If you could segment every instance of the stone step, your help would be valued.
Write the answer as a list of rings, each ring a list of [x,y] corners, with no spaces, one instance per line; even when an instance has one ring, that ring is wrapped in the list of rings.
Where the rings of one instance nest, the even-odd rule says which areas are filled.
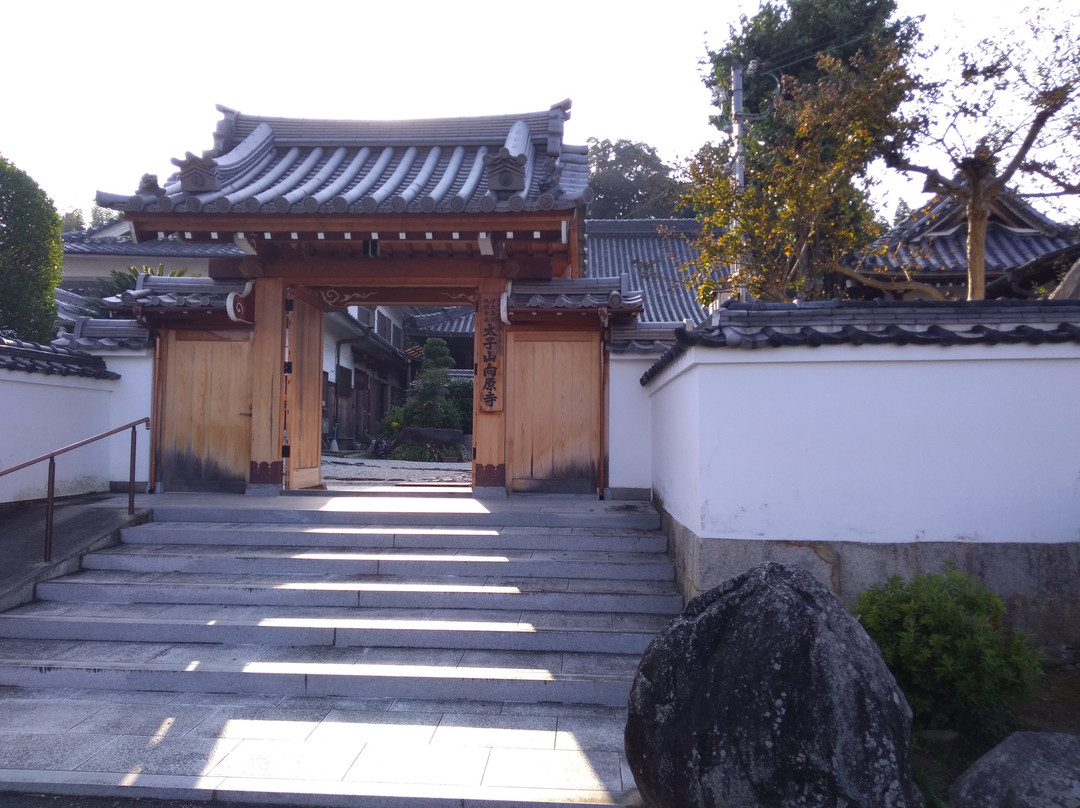
[[[625,706],[639,657],[635,654],[385,648],[297,648],[289,646],[187,644],[1,639],[0,644],[0,686],[186,692],[380,698],[454,699],[475,701],[554,702]]]
[[[201,605],[117,604],[104,609],[99,605],[75,606],[53,603],[35,603],[0,615],[0,638],[140,642],[255,644],[274,646],[434,648],[530,651],[584,651],[639,655],[669,619],[662,615],[556,612],[483,611],[464,609],[354,609]]]
[[[383,527],[445,527],[488,528],[505,527],[640,530],[661,530],[659,514],[648,502],[605,502],[596,500],[587,508],[582,507],[579,497],[568,502],[557,496],[549,500],[540,495],[509,508],[502,504],[487,506],[478,500],[453,498],[412,498],[400,496],[360,497],[336,499],[333,509],[328,509],[318,497],[281,497],[259,498],[259,507],[204,504],[196,507],[168,502],[154,503],[154,522],[245,523],[304,525],[365,525]]]
[[[88,555],[82,560],[85,569],[116,569],[134,572],[185,572],[288,575],[301,574],[436,576],[529,576],[628,580],[672,580],[674,574],[670,561],[662,554],[640,554],[597,551],[467,551],[430,549],[421,551],[389,549],[353,550],[346,548],[227,546],[148,545],[121,545]]]
[[[667,548],[666,537],[657,530],[600,528],[475,527],[402,527],[371,525],[310,525],[188,522],[152,522],[122,530],[122,541],[126,544],[242,545],[371,548],[423,549],[454,548],[476,550],[606,551],[636,553],[665,553]]]
[[[110,570],[96,570],[42,582],[36,588],[41,600],[63,602],[194,604],[250,605],[254,606],[305,605],[314,607],[363,608],[491,609],[498,610],[675,615],[682,609],[682,600],[672,581],[605,581],[559,578],[405,578],[400,576],[312,577],[290,576],[228,576],[228,580],[191,573],[128,573]]]

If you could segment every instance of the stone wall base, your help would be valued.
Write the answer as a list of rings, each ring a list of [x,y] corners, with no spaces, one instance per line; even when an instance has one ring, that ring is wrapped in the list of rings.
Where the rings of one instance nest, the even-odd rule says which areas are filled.
[[[953,561],[960,570],[974,574],[1005,602],[1007,626],[1027,631],[1038,646],[1070,646],[1074,655],[1080,653],[1080,542],[1038,543],[921,542],[892,544],[839,541],[816,542],[701,538],[660,508],[662,523],[676,571],[677,581],[685,601],[766,560],[801,566],[819,578],[849,606],[862,591],[897,574],[908,580],[917,572],[941,572],[946,562]]]

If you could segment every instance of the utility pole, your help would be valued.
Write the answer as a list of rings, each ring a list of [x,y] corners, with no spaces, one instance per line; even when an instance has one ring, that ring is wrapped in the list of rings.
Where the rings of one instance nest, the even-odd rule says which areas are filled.
[[[737,61],[732,64],[732,132],[734,156],[733,164],[737,188],[741,191],[745,186],[745,181],[743,161],[743,71],[741,63]]]

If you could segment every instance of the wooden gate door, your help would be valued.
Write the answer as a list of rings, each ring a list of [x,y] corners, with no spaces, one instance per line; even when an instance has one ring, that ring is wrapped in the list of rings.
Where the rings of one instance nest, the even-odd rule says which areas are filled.
[[[165,491],[222,491],[242,494],[246,487],[251,441],[251,332],[235,330],[209,331],[188,331],[171,329],[165,332],[162,362],[163,380],[160,419],[160,480]]]
[[[597,492],[601,446],[601,393],[600,336],[597,331],[512,330],[508,331],[507,450],[507,474],[511,491],[592,494]]]
[[[292,365],[292,372],[287,379],[285,429],[290,455],[286,462],[286,474],[285,487],[290,489],[318,487],[321,483],[322,385],[322,347],[323,309],[297,295],[293,295],[293,311],[289,314],[288,337],[288,358]]]

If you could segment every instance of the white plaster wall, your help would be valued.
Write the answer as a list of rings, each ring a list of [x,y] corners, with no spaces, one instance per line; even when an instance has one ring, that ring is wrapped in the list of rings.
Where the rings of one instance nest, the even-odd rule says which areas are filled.
[[[653,497],[666,511],[699,536],[703,535],[698,504],[702,486],[709,482],[700,478],[702,448],[699,436],[704,419],[713,419],[707,428],[721,432],[714,407],[701,408],[703,398],[699,389],[703,374],[681,374],[679,370],[690,358],[685,354],[668,370],[672,372],[668,383],[647,388],[652,401]]]
[[[7,468],[106,431],[110,428],[110,397],[117,386],[115,381],[86,379],[0,370],[0,400],[4,414],[0,421],[0,468]],[[62,496],[109,490],[110,452],[98,443],[62,455],[56,459],[56,494]],[[45,498],[47,491],[48,465],[46,461],[18,472],[0,477],[0,501],[6,502]]]
[[[152,350],[133,352],[111,352],[102,354],[110,371],[120,374],[121,378],[112,384],[113,389],[109,396],[110,413],[107,427],[102,432],[152,415],[153,357]],[[101,445],[108,447],[110,456],[109,474],[111,482],[126,482],[129,476],[130,458],[130,430],[107,438]],[[151,433],[144,425],[136,428],[136,481],[149,481]]]
[[[1075,416],[1080,395],[1080,345],[1044,346],[852,346],[748,351],[694,348],[653,382],[654,488],[668,513],[703,538],[884,542],[943,541],[976,542],[1059,542],[1080,540],[1080,419]],[[701,454],[690,460],[689,436]]]
[[[608,487],[613,488],[649,489],[652,484],[652,441],[651,408],[648,394],[639,381],[642,375],[658,357],[636,354],[609,354],[608,455]]]

